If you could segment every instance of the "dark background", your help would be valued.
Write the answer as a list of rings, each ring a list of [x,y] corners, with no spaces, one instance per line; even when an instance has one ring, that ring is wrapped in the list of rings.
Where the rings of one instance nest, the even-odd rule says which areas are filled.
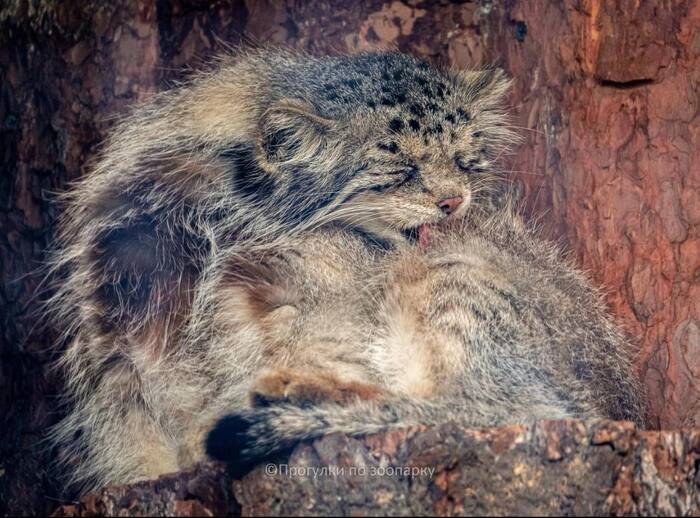
[[[573,251],[574,259],[605,287],[609,302],[639,349],[637,368],[649,391],[652,428],[700,427],[700,62],[700,0],[511,0],[462,2],[414,1],[191,1],[0,0],[0,514],[47,512],[56,506],[57,491],[48,470],[50,454],[40,442],[44,430],[58,418],[54,395],[59,384],[46,369],[54,331],[37,327],[36,294],[41,278],[40,265],[53,234],[56,211],[53,195],[84,174],[89,158],[108,131],[114,116],[125,112],[131,104],[168,85],[214,53],[239,44],[273,43],[316,52],[339,52],[395,47],[444,65],[469,68],[496,62],[516,79],[511,101],[514,121],[525,141],[505,162],[509,180],[520,184],[531,214],[539,215],[546,231]]]

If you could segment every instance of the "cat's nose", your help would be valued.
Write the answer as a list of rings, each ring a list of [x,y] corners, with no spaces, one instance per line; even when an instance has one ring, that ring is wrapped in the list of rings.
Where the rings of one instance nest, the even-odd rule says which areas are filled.
[[[455,212],[460,205],[462,204],[463,200],[463,196],[458,196],[454,197],[448,198],[442,200],[437,204],[438,206],[444,214],[449,215]]]

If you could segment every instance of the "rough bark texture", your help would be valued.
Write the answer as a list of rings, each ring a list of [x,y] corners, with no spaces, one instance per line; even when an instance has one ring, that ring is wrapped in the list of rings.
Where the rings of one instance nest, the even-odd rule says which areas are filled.
[[[451,423],[432,429],[416,428],[357,440],[343,436],[330,436],[297,448],[287,463],[261,465],[240,481],[232,481],[216,465],[203,465],[195,471],[161,478],[157,481],[129,486],[109,487],[83,498],[78,505],[65,506],[56,511],[57,516],[142,515],[174,514],[180,516],[235,514],[241,512],[245,516],[321,515],[328,516],[502,515],[523,516],[564,515],[640,515],[687,516],[700,514],[700,432],[638,432],[630,423],[565,421],[543,421],[531,427],[515,426],[478,431],[461,429]],[[232,483],[235,500],[229,492]]]
[[[0,513],[47,511],[59,493],[46,470],[51,456],[39,439],[58,414],[53,396],[58,382],[47,373],[48,347],[58,330],[37,329],[36,294],[42,274],[38,269],[52,234],[56,210],[50,193],[63,190],[86,170],[88,161],[116,115],[183,74],[183,67],[194,67],[212,53],[245,40],[282,44],[315,52],[339,52],[373,48],[396,48],[445,64],[464,67],[496,62],[515,78],[512,100],[514,122],[526,140],[508,160],[509,179],[520,184],[533,215],[545,212],[544,227],[567,244],[577,259],[609,292],[611,306],[639,346],[638,369],[649,390],[652,427],[700,426],[700,79],[700,0],[508,0],[467,2],[350,0],[302,2],[284,1],[127,0],[109,3],[95,1],[9,0],[0,3],[0,267],[0,450]]]
[[[232,482],[223,466],[212,463],[198,465],[194,470],[172,475],[164,476],[154,481],[150,481],[124,486],[112,486],[84,496],[78,503],[62,506],[55,510],[52,516],[230,516],[240,516],[240,508],[234,496]]]

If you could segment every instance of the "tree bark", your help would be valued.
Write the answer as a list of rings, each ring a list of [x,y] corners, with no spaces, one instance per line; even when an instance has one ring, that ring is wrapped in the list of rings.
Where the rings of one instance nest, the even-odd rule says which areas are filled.
[[[3,159],[0,180],[0,422],[0,512],[46,512],[60,493],[48,469],[51,455],[41,440],[48,426],[61,415],[54,396],[61,382],[49,375],[50,345],[60,331],[39,327],[42,265],[58,211],[54,197],[89,168],[89,160],[115,119],[133,103],[180,78],[216,52],[245,42],[280,44],[319,53],[395,48],[450,66],[473,67],[496,62],[514,77],[513,120],[525,140],[506,161],[505,177],[520,186],[532,215],[540,215],[543,227],[569,247],[575,259],[604,287],[612,308],[639,347],[638,370],[649,392],[652,428],[700,426],[700,101],[700,0],[664,0],[656,3],[633,0],[362,1],[348,0],[304,2],[284,1],[126,0],[112,4],[97,1],[7,0],[0,7],[0,150]]]
[[[297,448],[289,460],[259,466],[240,481],[231,481],[223,468],[212,464],[200,466],[197,470],[131,486],[109,487],[83,498],[79,504],[58,508],[56,516],[218,515],[269,516],[579,516],[692,516],[700,513],[700,431],[670,432],[639,432],[630,423],[565,421],[542,421],[533,426],[513,426],[483,430],[465,430],[453,424],[393,432],[359,440],[335,434]]]

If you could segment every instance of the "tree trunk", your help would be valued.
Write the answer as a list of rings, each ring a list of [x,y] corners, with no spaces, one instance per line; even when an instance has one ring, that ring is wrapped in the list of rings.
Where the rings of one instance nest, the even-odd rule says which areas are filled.
[[[542,225],[571,249],[575,258],[607,290],[609,303],[639,348],[638,369],[649,391],[652,427],[700,426],[700,96],[700,0],[501,0],[468,2],[343,0],[306,2],[169,0],[122,1],[112,4],[96,1],[6,0],[0,7],[0,143],[3,155],[0,188],[0,409],[3,416],[0,449],[0,512],[46,512],[59,492],[48,471],[51,454],[40,441],[47,427],[61,415],[54,397],[59,382],[48,375],[49,346],[59,331],[39,327],[41,263],[52,235],[57,208],[54,197],[89,168],[89,159],[115,119],[134,102],[169,84],[214,53],[245,41],[273,43],[316,52],[340,52],[392,47],[447,65],[467,68],[495,62],[514,76],[513,121],[525,140],[507,161],[507,178],[521,187],[532,215],[544,215]]]

